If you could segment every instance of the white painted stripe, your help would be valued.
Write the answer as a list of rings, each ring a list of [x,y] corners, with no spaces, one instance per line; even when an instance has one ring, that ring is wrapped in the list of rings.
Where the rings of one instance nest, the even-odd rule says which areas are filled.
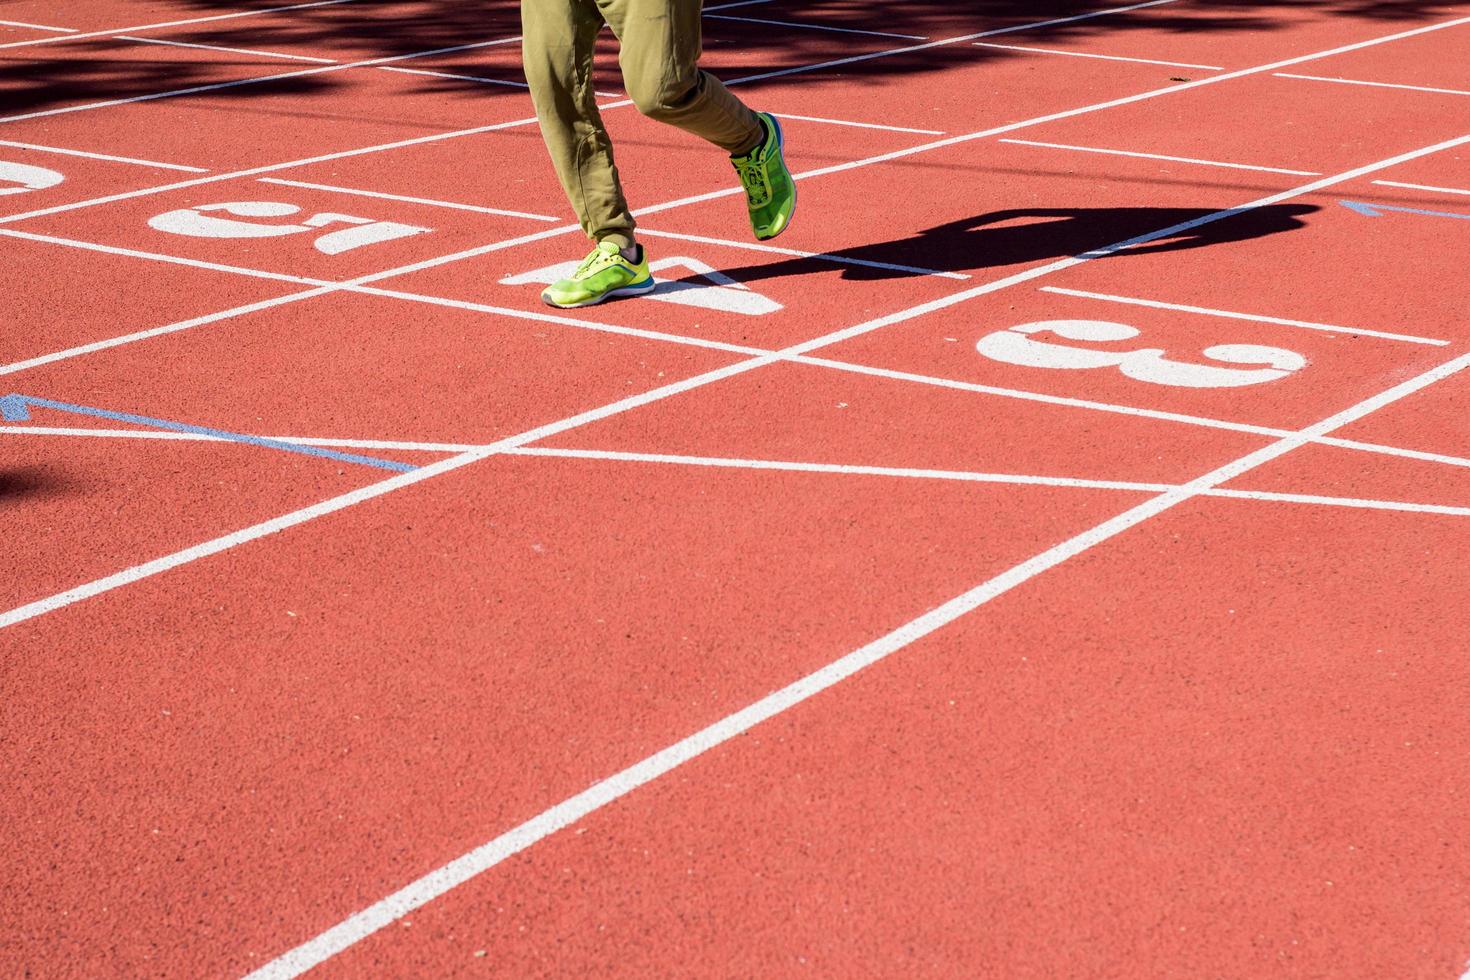
[[[34,39],[0,44],[0,49],[30,46],[60,41],[80,40],[89,38],[114,36],[195,24],[248,17],[357,2],[357,0],[313,0],[313,2],[302,3],[279,7],[255,9],[188,19],[154,23],[86,32],[79,32],[53,38]]]
[[[399,61],[520,42],[520,36],[512,37],[405,54],[389,56],[348,63],[335,63],[318,67],[152,93],[137,96],[66,106],[20,114],[0,117],[0,123],[6,123],[191,95],[341,71],[354,68],[365,68]]]
[[[925,135],[945,135],[943,131],[895,126],[821,117],[815,117],[779,112],[772,112],[782,120],[790,119],[817,123],[828,124],[865,129],[914,134]]]
[[[714,245],[731,248],[832,262],[836,264],[867,267],[954,280],[970,280],[969,275],[898,264],[859,259],[832,253],[815,253],[757,242],[729,240],[699,235],[653,230],[640,225],[636,232],[639,237],[663,238]]]
[[[260,182],[286,186],[404,202],[492,215],[512,217],[544,222],[556,222],[562,219],[557,217],[531,213],[392,194],[381,192],[349,188],[331,185],[266,177],[258,178]]]
[[[1372,87],[1413,91],[1427,93],[1463,96],[1470,96],[1470,91],[1389,83],[1333,77],[1283,73],[1274,73],[1276,77]]]
[[[1469,16],[1298,57],[1072,109],[844,163],[802,172],[798,178],[810,178],[864,167],[1124,105],[1139,102],[1199,87],[1396,41],[1470,23]],[[497,124],[423,136],[210,176],[153,188],[117,194],[0,217],[0,224],[8,223],[226,180],[306,166],[313,164],[533,124],[537,122],[534,116]],[[898,48],[839,62],[827,62],[748,77],[744,81],[830,67],[839,63],[907,53],[911,51],[971,40],[982,35],[970,35],[915,47]],[[1039,22],[986,33],[1004,33],[1176,2],[1180,0],[1151,0],[1142,4],[1053,21]],[[638,212],[644,214],[741,193],[738,187],[685,198]],[[626,99],[598,107],[605,110],[633,104]],[[736,79],[725,84],[739,84]]]
[[[289,303],[308,299],[334,291],[336,287],[325,287],[260,301],[158,327],[143,330],[90,343],[0,366],[0,376],[12,374],[128,344],[227,320]]]
[[[303,61],[324,64],[340,64],[337,59],[309,56],[296,54],[231,47],[217,45],[124,35],[118,35],[115,39],[131,42],[202,50],[258,57]]]
[[[0,140],[0,145],[40,152],[136,165],[154,168],[195,173],[209,173],[208,169],[190,166],[71,149],[5,140]]]
[[[795,68],[778,70],[726,80],[726,85],[753,82],[800,72],[817,71],[878,58],[899,55],[978,40],[982,38],[1040,29],[1124,13],[1136,10],[1180,2],[1182,0],[1148,0],[1125,6],[1106,8],[1088,13],[1015,25],[932,41],[922,44],[853,56]]]
[[[1470,196],[1470,189],[1452,188],[1384,180],[1374,180],[1374,184],[1399,188],[1457,195],[1465,195]]]
[[[1025,146],[1164,161],[1231,169],[1264,172],[1296,176],[1320,176],[1320,172],[1311,172],[1279,168],[1156,154],[1152,153],[1017,139],[1003,138],[998,142]]]
[[[30,29],[53,33],[66,34],[76,34],[80,32],[76,29],[35,24],[30,23],[6,20],[0,20],[0,26],[5,26]]]
[[[1326,332],[1339,333],[1434,346],[1447,346],[1450,342],[1446,340],[1363,329],[1320,323],[1171,303],[1153,300],[1048,286],[1044,286],[1039,289],[1049,293],[1143,307],[1206,315],[1229,319],[1257,322]]]
[[[836,27],[828,25],[754,18],[731,15],[706,13],[705,18],[763,25],[856,35],[862,35],[911,40],[927,40],[926,36]]]
[[[1189,482],[1152,498],[997,575],[818,670],[601,781],[412,882],[249,974],[246,980],[280,980],[297,977],[395,921],[483,873],[516,854],[701,755],[779,715],[1063,563],[1302,446],[1309,436],[1326,434],[1418,390],[1470,367],[1470,355],[1463,355],[1431,371]]]
[[[1160,493],[1179,488],[1179,484],[1090,479],[1039,475],[824,463],[541,447],[524,447],[502,451],[502,455],[648,463],[703,467],[885,477],[1026,486],[1038,486],[1150,493]],[[1413,502],[1267,491],[1213,489],[1202,495],[1225,498],[1470,517],[1470,506],[1426,504]],[[0,425],[0,435],[220,443],[230,441],[218,436],[163,430],[74,428],[15,425]],[[401,453],[464,453],[480,448],[477,444],[373,439],[331,438],[267,435],[273,441],[314,447],[387,451]],[[1328,441],[1324,437],[1312,440],[1316,445]],[[1459,463],[1470,467],[1470,459],[1459,459]]]
[[[974,46],[988,48],[1103,60],[1138,63],[1172,67],[1218,71],[1226,70],[1221,66],[1216,66],[1112,55],[1029,46],[1000,44],[984,42],[976,42]]]

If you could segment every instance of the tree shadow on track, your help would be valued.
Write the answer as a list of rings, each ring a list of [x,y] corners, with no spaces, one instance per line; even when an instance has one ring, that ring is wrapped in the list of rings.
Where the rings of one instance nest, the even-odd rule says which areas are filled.
[[[1107,6],[1092,0],[910,0],[890,5],[864,0],[778,2],[714,12],[705,25],[705,47],[725,79],[756,75],[943,39],[1093,13]],[[150,38],[346,61],[399,56],[512,36],[520,33],[519,0],[362,0],[270,13],[282,0],[177,0],[153,20],[179,20],[258,9],[261,15],[146,31]],[[209,60],[231,56],[112,40],[61,40],[43,45],[0,50],[0,116],[76,102],[129,98],[210,83],[215,77]],[[1344,19],[1343,38],[1370,37],[1385,24],[1425,23],[1455,13],[1455,5],[1431,0],[1285,0],[1193,0],[1050,25],[1040,34],[1017,33],[997,39],[1065,46],[1095,35],[1237,33],[1244,38],[1286,29],[1311,17]],[[950,69],[1027,56],[1005,50],[956,44],[847,63],[834,68],[780,76],[778,84],[901,84],[910,77],[936,77]],[[441,71],[519,80],[519,44],[512,44],[449,55],[432,66]],[[520,89],[442,78],[421,78],[413,93],[484,102],[523,95]],[[334,71],[295,80],[303,92],[347,93],[351,76]],[[850,31],[911,35],[922,40],[778,27],[725,17],[797,21]],[[234,55],[249,61],[259,75],[318,67],[305,62]],[[198,94],[212,100],[250,99],[263,94],[263,86],[241,85]],[[616,85],[615,45],[609,39],[599,55],[599,71]]]
[[[1042,208],[1001,210],[939,225],[911,237],[842,250],[840,256],[870,262],[905,265],[945,272],[969,272],[991,268],[1031,264],[1077,255],[1216,214],[1216,209],[1136,207],[1132,208]],[[1286,204],[1262,207],[1185,230],[1176,235],[1137,245],[1106,257],[1112,259],[1211,246],[1259,238],[1305,227],[1304,216],[1321,210],[1316,205]],[[747,282],[832,270],[829,262],[815,259],[801,258],[723,270],[738,281]],[[907,277],[924,274],[869,266],[846,266],[842,278],[861,281]]]

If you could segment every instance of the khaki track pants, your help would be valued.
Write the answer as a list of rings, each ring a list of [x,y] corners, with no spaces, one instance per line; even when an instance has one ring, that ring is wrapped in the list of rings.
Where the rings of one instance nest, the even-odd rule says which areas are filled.
[[[595,241],[611,240],[623,247],[632,246],[635,223],[622,191],[610,141],[597,107],[591,78],[595,41],[605,23],[621,44],[619,61],[628,95],[643,114],[710,141],[732,155],[750,150],[763,137],[759,118],[710,74],[700,70],[702,0],[522,0],[523,60],[541,130],[559,178],[585,232]]]

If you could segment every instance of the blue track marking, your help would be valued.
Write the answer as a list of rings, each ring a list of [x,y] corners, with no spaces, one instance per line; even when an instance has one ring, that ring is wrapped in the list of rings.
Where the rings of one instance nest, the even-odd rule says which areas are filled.
[[[226,431],[128,413],[117,412],[14,393],[0,397],[0,418],[7,422],[24,422],[30,419],[30,408],[35,407],[88,416],[170,431],[212,437],[220,440],[274,449],[304,455],[369,466],[399,472],[409,472],[419,468],[414,465],[372,457]]]
[[[1374,204],[1344,200],[1340,200],[1341,204],[1359,214],[1369,217],[1380,217],[1385,212],[1397,212],[1427,216],[1457,219],[1470,220],[1470,213],[1453,212],[1419,209],[1398,206]]]

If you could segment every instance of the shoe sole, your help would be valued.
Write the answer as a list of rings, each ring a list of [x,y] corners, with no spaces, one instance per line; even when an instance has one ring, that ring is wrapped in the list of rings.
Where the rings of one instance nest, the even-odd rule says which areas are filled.
[[[759,241],[769,241],[778,237],[789,228],[797,207],[799,191],[793,178],[792,183],[792,205],[791,212],[786,221],[776,232],[766,235],[756,234],[755,238]],[[789,167],[786,167],[784,156],[784,133],[778,118],[773,114],[766,113],[775,126],[779,150],[783,166],[789,174]]]
[[[577,309],[597,305],[611,298],[646,295],[656,289],[657,283],[650,278],[646,283],[633,284],[615,289],[596,297],[581,302],[564,304],[554,302],[543,294],[541,298],[544,304],[550,307],[558,309]]]

